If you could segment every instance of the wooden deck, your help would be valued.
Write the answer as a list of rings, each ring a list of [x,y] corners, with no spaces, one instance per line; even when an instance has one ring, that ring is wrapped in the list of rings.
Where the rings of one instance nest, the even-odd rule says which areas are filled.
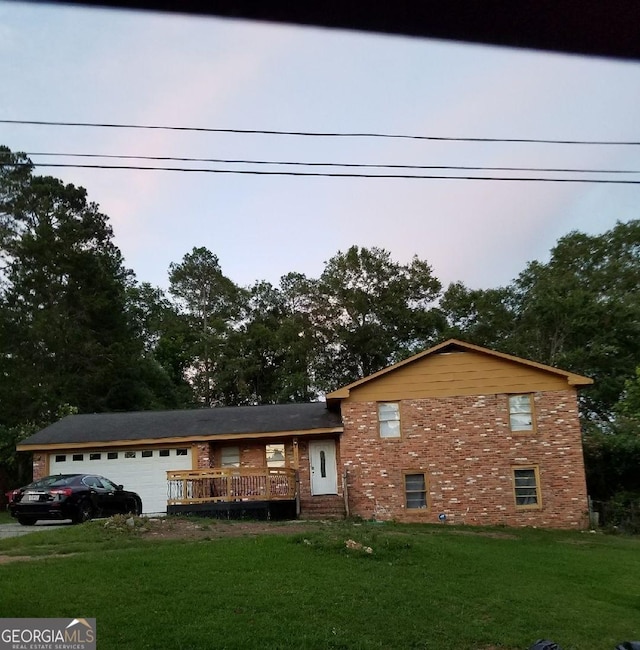
[[[168,490],[167,509],[168,514],[209,514],[224,513],[228,516],[234,512],[240,515],[265,512],[268,518],[273,513],[287,513],[284,518],[297,516],[297,472],[290,468],[210,468],[198,470],[167,471]]]

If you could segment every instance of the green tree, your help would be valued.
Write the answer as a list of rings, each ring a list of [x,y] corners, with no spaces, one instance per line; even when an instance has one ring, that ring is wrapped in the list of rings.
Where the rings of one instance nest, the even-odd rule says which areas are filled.
[[[218,377],[225,404],[253,404],[299,402],[306,402],[317,396],[311,382],[310,367],[313,356],[314,339],[310,334],[309,319],[294,307],[296,299],[290,300],[291,294],[266,282],[258,282],[251,288],[246,319],[242,326],[229,334],[221,362]],[[286,286],[289,278],[285,277],[282,284]]]
[[[185,378],[191,363],[191,352],[196,342],[196,337],[190,328],[186,317],[178,313],[176,307],[166,296],[162,290],[147,283],[133,285],[128,288],[128,306],[131,318],[144,347],[144,355],[151,382],[155,376],[156,392],[164,396],[163,401],[166,407],[177,408],[186,408],[196,403],[195,397],[192,387]]]
[[[62,404],[69,404],[83,412],[110,410],[131,410],[163,406],[163,396],[155,393],[163,381],[158,369],[145,358],[141,340],[130,317],[127,290],[133,281],[132,273],[125,269],[120,252],[113,242],[113,234],[107,218],[94,203],[88,202],[85,190],[51,177],[35,176],[27,159],[21,154],[11,154],[5,147],[1,152],[4,158],[0,183],[2,230],[3,283],[0,292],[0,338],[2,345],[0,356],[0,426],[21,428],[29,423],[43,424],[52,421]]]
[[[637,297],[640,284],[640,220],[619,224],[601,235],[593,236],[575,232],[561,238],[553,249],[548,263],[531,262],[513,284],[517,315],[514,330],[505,343],[513,353],[594,377],[595,385],[582,393],[582,413],[590,419],[609,420],[615,405],[622,393],[625,381],[632,376],[640,361],[640,302]]]
[[[514,300],[513,293],[509,287],[493,289],[469,289],[461,281],[449,285],[439,303],[439,309],[446,324],[443,334],[444,338],[453,338],[462,339],[478,345],[500,350],[504,348],[513,331],[517,315],[514,309]]]
[[[409,264],[400,264],[392,260],[389,252],[379,248],[366,249],[352,246],[347,252],[340,252],[328,261],[318,281],[310,286],[313,308],[311,316],[316,334],[319,338],[320,355],[316,362],[317,374],[324,388],[328,390],[374,372],[409,355],[433,342],[442,326],[441,317],[433,307],[441,286],[428,263],[415,257]]]
[[[180,313],[184,315],[188,322],[193,342],[189,351],[190,362],[187,372],[195,393],[197,402],[206,406],[212,406],[219,402],[216,376],[221,355],[232,327],[241,320],[246,299],[246,293],[231,280],[223,274],[217,256],[204,247],[200,247],[185,255],[180,264],[172,263],[169,271],[170,292],[176,300]]]
[[[531,262],[508,287],[474,291],[459,283],[451,284],[438,306],[447,323],[445,334],[592,377],[595,381],[594,386],[581,392],[581,413],[587,420],[607,422],[612,419],[615,405],[623,392],[625,383],[640,363],[640,302],[637,297],[640,280],[640,220],[621,223],[599,236],[573,232],[560,239],[553,248],[548,262]]]
[[[624,385],[624,390],[619,401],[614,408],[616,415],[620,418],[624,418],[632,420],[638,424],[640,434],[640,366],[638,366],[635,371],[633,378],[627,380]]]

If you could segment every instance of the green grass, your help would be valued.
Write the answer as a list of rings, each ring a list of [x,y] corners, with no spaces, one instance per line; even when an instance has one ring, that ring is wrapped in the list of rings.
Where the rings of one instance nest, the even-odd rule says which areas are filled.
[[[437,650],[495,649],[525,650],[538,638],[552,638],[566,650],[612,650],[618,642],[640,638],[640,539],[596,534],[522,530],[340,523],[320,527],[303,534],[180,541],[153,541],[135,531],[106,530],[101,522],[0,541],[0,554],[33,555],[41,559],[0,565],[0,611],[4,617],[97,617],[98,646],[103,650],[121,648],[185,649],[234,648],[427,648]],[[372,548],[372,553],[345,547],[348,539]]]
[[[8,511],[0,509],[0,524],[11,523],[16,521],[15,519],[11,517]]]

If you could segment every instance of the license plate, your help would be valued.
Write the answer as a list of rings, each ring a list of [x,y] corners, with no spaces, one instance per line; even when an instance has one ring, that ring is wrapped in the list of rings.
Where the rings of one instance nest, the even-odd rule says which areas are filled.
[[[38,494],[28,494],[27,496],[27,500],[30,501],[39,501],[40,499],[40,495]]]

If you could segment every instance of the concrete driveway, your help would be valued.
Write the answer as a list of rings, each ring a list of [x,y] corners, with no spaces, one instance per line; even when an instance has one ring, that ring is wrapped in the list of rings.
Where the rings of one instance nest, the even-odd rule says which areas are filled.
[[[0,524],[0,539],[14,537],[35,532],[42,532],[44,531],[72,525],[71,520],[65,520],[63,521],[42,521],[38,522],[33,526],[23,526],[18,523],[10,523]]]

